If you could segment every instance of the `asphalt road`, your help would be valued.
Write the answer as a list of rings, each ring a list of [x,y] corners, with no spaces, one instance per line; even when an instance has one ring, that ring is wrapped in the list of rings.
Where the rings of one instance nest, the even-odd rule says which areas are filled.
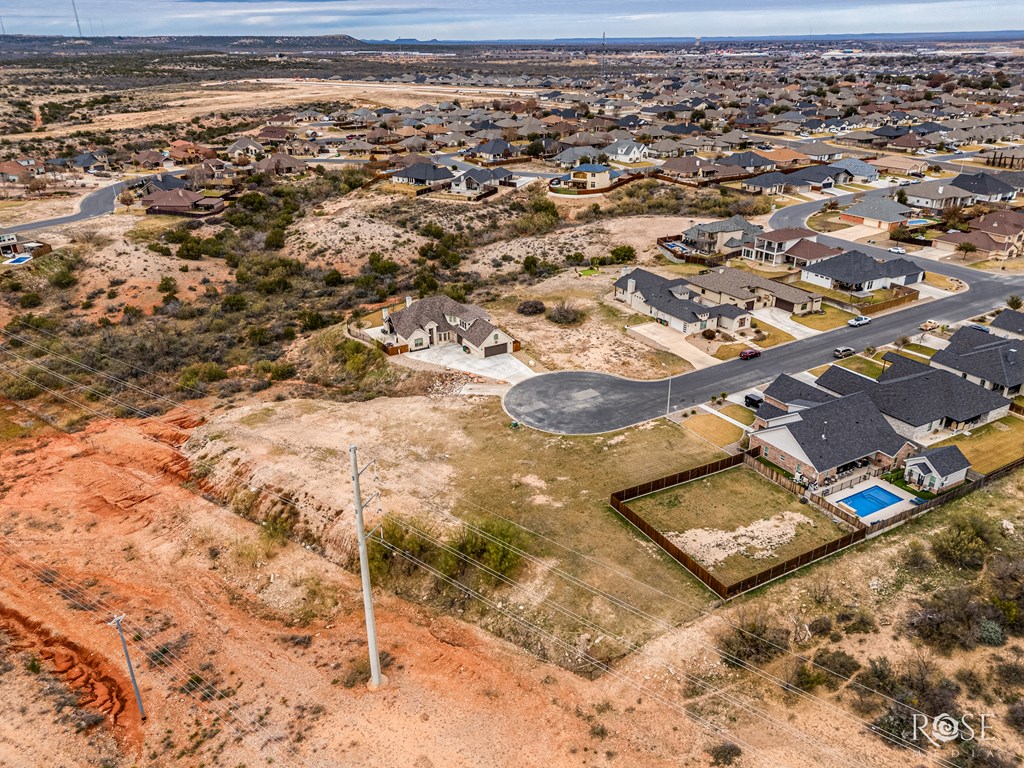
[[[891,254],[880,248],[858,245],[859,249],[879,259],[906,258],[919,263],[924,270],[959,278],[969,285],[969,290],[875,318],[869,325],[856,328],[844,327],[768,350],[755,360],[733,360],[713,367],[657,381],[638,381],[595,372],[554,372],[533,377],[510,388],[502,403],[511,417],[524,425],[557,434],[594,434],[632,426],[709,400],[713,395],[738,392],[769,381],[780,374],[803,371],[833,361],[832,350],[840,345],[860,349],[887,344],[903,335],[914,335],[925,320],[954,323],[1001,304],[1010,293],[1024,293],[1024,277],[989,274],[954,264]],[[773,229],[803,225],[808,215],[820,209],[821,201],[781,209],[770,220]],[[819,235],[818,241],[850,248],[850,242]],[[866,195],[883,196],[887,190],[881,190]],[[850,195],[837,198],[841,204]]]
[[[117,183],[96,190],[83,197],[77,213],[61,217],[37,221],[3,228],[4,233],[20,233],[45,229],[65,224],[83,221],[114,212],[116,198],[124,187],[124,183]]]

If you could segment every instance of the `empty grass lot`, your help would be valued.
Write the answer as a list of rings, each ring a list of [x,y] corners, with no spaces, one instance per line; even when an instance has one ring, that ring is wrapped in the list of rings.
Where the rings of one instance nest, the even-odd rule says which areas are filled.
[[[743,430],[735,425],[716,415],[708,413],[701,413],[688,418],[682,422],[687,429],[715,445],[723,448],[740,440],[743,435]]]
[[[972,430],[970,436],[958,435],[941,442],[936,445],[957,445],[978,473],[986,474],[1024,456],[1024,420],[1014,415],[1009,415],[997,421]]]
[[[797,525],[794,537],[771,552],[760,552],[764,557],[754,557],[755,552],[749,551],[729,556],[716,565],[704,564],[718,578],[727,583],[733,583],[843,535],[846,531],[812,509],[799,504],[797,498],[746,467],[741,466],[628,502],[629,506],[659,531],[679,533],[698,528],[734,531],[787,511],[801,513],[808,521]]]
[[[417,449],[440,455],[453,450],[452,439],[459,441],[460,461],[453,463],[449,497],[454,516],[477,523],[490,519],[490,509],[548,538],[523,533],[522,546],[536,556],[547,558],[574,577],[622,597],[647,612],[673,622],[692,618],[693,612],[617,574],[612,569],[675,594],[685,603],[704,605],[709,594],[683,567],[645,540],[607,505],[611,492],[725,457],[723,452],[675,422],[662,420],[610,434],[593,436],[557,436],[523,428],[509,429],[509,419],[495,398],[449,417],[450,430],[417,434]],[[560,577],[537,573],[544,594],[579,613],[593,612],[611,632],[640,641],[649,637],[653,628]],[[544,617],[558,633],[581,631],[568,618],[553,615]],[[601,562],[594,562],[561,548],[556,542]]]
[[[830,305],[822,305],[825,314],[814,314],[803,316],[793,316],[793,320],[811,329],[823,331],[831,330],[846,325],[847,321],[855,316],[851,313],[846,312]]]
[[[853,225],[839,220],[840,211],[821,211],[808,218],[807,223],[808,228],[816,231],[825,233],[837,231],[848,228]]]
[[[880,376],[883,371],[883,367],[880,363],[860,355],[856,355],[845,359],[837,361],[835,364],[870,377],[876,379]]]

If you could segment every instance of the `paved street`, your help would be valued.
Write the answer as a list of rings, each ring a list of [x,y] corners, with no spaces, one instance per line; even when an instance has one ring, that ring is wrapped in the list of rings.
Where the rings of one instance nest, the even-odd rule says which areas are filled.
[[[857,244],[857,248],[878,259],[905,258],[918,261],[925,270],[957,277],[969,285],[968,290],[879,317],[860,329],[845,327],[765,351],[761,357],[746,361],[737,360],[659,381],[637,381],[594,372],[556,372],[539,375],[512,387],[504,399],[504,408],[513,418],[536,429],[561,434],[591,434],[619,429],[662,416],[669,411],[702,403],[715,394],[735,392],[769,381],[780,373],[802,371],[831,361],[834,347],[846,345],[859,349],[887,344],[902,335],[915,335],[920,324],[929,319],[953,323],[1000,305],[1010,293],[1024,293],[1024,276],[1003,276],[949,263],[890,254],[885,249]],[[771,229],[802,226],[809,215],[819,209],[820,201],[781,209],[770,220]],[[850,249],[851,244],[843,239],[822,235],[818,241]],[[887,190],[878,190],[864,195],[885,197]],[[837,198],[841,205],[853,198],[853,194]]]

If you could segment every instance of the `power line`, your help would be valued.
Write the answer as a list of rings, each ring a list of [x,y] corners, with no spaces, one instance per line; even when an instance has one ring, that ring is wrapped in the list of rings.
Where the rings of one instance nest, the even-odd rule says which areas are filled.
[[[727,659],[746,669],[779,685],[785,690],[795,692],[803,697],[823,704],[832,708],[841,713],[844,718],[873,729],[872,724],[854,717],[827,700],[816,696],[808,692],[795,691],[789,684],[759,668],[735,657],[731,657],[719,647],[705,644],[710,649],[718,653]],[[818,664],[793,652],[786,647],[771,643],[760,636],[756,636],[759,641],[768,643],[783,652],[797,659],[802,663],[808,663],[843,680],[847,681],[861,689],[880,696],[887,700],[912,712],[922,713],[918,710],[878,691],[867,687],[828,668]],[[556,568],[551,570],[568,579],[572,579],[575,584],[589,590],[595,594],[599,594],[610,600],[615,604],[662,626],[667,630],[673,629],[672,625],[665,621],[644,612],[635,606],[608,593],[592,587],[588,584]],[[719,614],[715,614],[701,607],[690,605],[679,599],[628,575],[609,567],[611,571],[653,590],[707,616],[714,616],[724,621],[735,629],[753,637],[754,635],[741,627],[733,624]],[[601,562],[589,556],[572,549],[549,537],[545,536],[491,510],[486,510],[478,505],[473,504],[478,508],[494,516],[507,521],[525,531],[556,544],[562,548],[595,562]],[[131,406],[120,402],[109,395],[95,390],[90,390],[127,409],[132,410],[144,417],[150,417],[147,413]],[[879,733],[889,740],[903,742],[903,745],[919,749],[920,748],[892,734],[881,732]],[[464,523],[470,528],[502,545],[508,545],[504,541],[494,538],[488,533],[468,523]],[[177,453],[187,460],[213,468],[212,464],[193,459],[172,448]],[[276,494],[270,493],[283,502],[299,508],[294,500]],[[63,358],[67,361],[106,376],[105,374],[68,358]],[[515,550],[520,554],[540,562],[538,558],[522,550]],[[70,382],[74,381],[51,371],[56,376]],[[4,349],[9,354],[24,361],[30,362]],[[9,335],[21,339],[7,331],[2,331]],[[95,411],[91,411],[96,415],[104,416]],[[169,398],[161,398],[173,403]],[[140,391],[146,392],[140,388],[134,387]],[[114,377],[107,377],[119,381]],[[184,406],[180,407],[191,410]],[[69,400],[71,403],[79,404]],[[55,353],[51,353],[58,357]]]
[[[646,613],[637,607],[610,594],[592,587],[587,583],[556,568],[553,571],[576,585],[588,590],[595,594],[599,594],[609,600],[614,604],[661,626],[666,630],[670,630],[674,628],[670,623]],[[920,712],[914,708],[886,695],[857,683],[850,678],[840,675],[827,667],[817,664],[812,660],[798,655],[784,646],[774,644],[769,641],[770,645],[804,663],[809,663],[844,680],[848,681],[862,689],[878,695],[912,712]],[[754,665],[750,664],[743,660],[725,653],[723,649],[716,646],[704,643],[705,647],[721,655],[727,660],[743,668],[780,686],[785,690],[794,691],[789,684]],[[828,701],[808,692],[795,691],[801,696],[833,708],[845,718],[872,729],[872,724],[850,715],[844,710]],[[505,520],[530,533],[555,542],[561,547],[584,557],[588,557],[556,541],[534,531],[491,510],[488,513]],[[97,390],[89,390],[96,394],[106,398],[125,409],[131,410],[144,417],[150,417],[146,412],[117,400],[110,395]],[[754,637],[754,635],[717,614],[710,613],[705,609],[690,605],[693,609],[709,616],[717,616],[731,626],[749,636]],[[464,523],[471,529],[503,546],[508,545],[501,540],[495,538],[487,532],[473,526],[468,523]],[[200,465],[204,465],[212,469],[214,465],[196,459],[192,459],[179,451],[172,448],[179,455],[188,460]],[[299,509],[294,500],[276,494],[270,493],[283,502],[294,506]],[[520,549],[515,549],[519,554],[540,562],[538,558]],[[903,741],[905,746],[914,746],[889,733],[890,740]],[[681,604],[687,604],[655,588],[650,587],[661,594],[671,597]],[[0,351],[4,351],[13,356],[26,362],[25,358],[21,358],[8,350],[0,348]],[[68,382],[73,382],[73,380],[51,371],[56,376]],[[62,358],[70,362],[87,368],[89,367],[68,358]],[[757,636],[758,642],[765,642],[764,638]],[[643,586],[650,586],[642,582],[632,579]],[[92,410],[95,415],[104,416]],[[9,335],[14,335],[5,331]],[[117,377],[107,377],[116,379]],[[175,401],[167,399],[171,402]],[[481,509],[478,505],[474,505]],[[105,375],[100,372],[95,372]],[[613,572],[618,572],[612,569]]]
[[[83,37],[82,30],[75,0],[71,0],[71,2],[77,27],[79,39]]]

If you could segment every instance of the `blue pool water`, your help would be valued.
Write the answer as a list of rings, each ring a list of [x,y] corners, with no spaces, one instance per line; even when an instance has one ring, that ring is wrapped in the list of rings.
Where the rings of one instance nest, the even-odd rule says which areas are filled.
[[[930,220],[924,219],[912,219],[907,222],[908,226],[918,226],[928,224]]]
[[[876,512],[899,502],[901,498],[879,486],[872,486],[841,500],[842,503],[852,508],[859,517],[866,517]]]
[[[18,256],[3,262],[4,264],[9,265],[20,265],[30,261],[33,257],[26,255],[21,255],[23,256]]]

